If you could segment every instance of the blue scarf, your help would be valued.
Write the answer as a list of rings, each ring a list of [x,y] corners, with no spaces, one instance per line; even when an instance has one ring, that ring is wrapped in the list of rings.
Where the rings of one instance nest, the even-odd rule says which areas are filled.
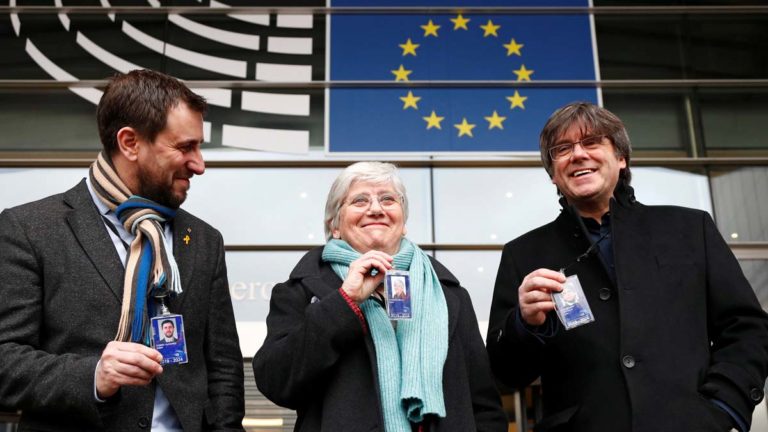
[[[386,432],[411,432],[410,422],[421,423],[427,414],[446,417],[442,382],[443,370],[448,348],[448,311],[442,288],[427,255],[418,246],[403,237],[398,253],[394,257],[394,269],[410,271],[412,313],[413,319],[399,321],[395,331],[383,306],[370,297],[360,305],[367,320],[375,347],[381,399]],[[330,240],[324,248],[322,257],[342,280],[346,279],[350,264],[362,255],[343,240]]]

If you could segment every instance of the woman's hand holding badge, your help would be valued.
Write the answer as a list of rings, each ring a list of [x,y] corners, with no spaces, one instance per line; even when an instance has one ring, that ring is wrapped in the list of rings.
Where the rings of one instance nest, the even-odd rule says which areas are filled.
[[[392,268],[393,257],[383,252],[375,250],[371,250],[350,264],[349,269],[349,273],[343,283],[342,288],[349,297],[358,304],[366,300],[376,289],[382,282],[386,271]],[[375,276],[371,275],[372,269],[376,269],[378,272]]]
[[[522,319],[527,324],[533,326],[538,326],[544,324],[547,313],[556,307],[551,297],[551,292],[560,292],[562,289],[562,284],[566,281],[566,277],[562,273],[547,269],[542,268],[534,271],[527,275],[524,279],[518,290],[518,299]]]

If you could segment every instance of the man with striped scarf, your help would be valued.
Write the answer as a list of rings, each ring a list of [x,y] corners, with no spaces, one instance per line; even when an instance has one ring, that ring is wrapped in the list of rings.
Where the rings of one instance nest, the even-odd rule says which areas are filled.
[[[145,429],[160,431],[241,430],[244,411],[243,366],[228,287],[222,237],[217,230],[181,209],[194,175],[202,175],[205,168],[200,151],[206,102],[176,79],[154,71],[139,70],[114,77],[106,88],[97,110],[99,133],[104,148],[90,168],[87,178],[65,193],[3,211],[0,215],[0,340],[0,405],[21,410],[20,429],[76,431],[101,430],[115,431]],[[151,318],[167,314],[182,315],[188,363],[164,364],[162,354],[151,347]]]

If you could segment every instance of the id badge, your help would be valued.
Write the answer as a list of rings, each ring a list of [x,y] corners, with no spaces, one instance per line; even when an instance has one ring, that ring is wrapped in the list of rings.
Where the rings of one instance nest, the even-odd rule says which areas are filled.
[[[409,272],[400,270],[388,270],[385,275],[386,304],[388,317],[392,320],[405,320],[412,319],[411,298],[411,290]]]
[[[161,365],[178,364],[188,363],[186,342],[182,315],[174,314],[156,316],[151,319],[152,335],[152,341],[155,349],[159,351],[163,357]]]
[[[567,330],[569,330],[594,321],[595,320],[577,275],[572,275],[567,277],[561,292],[552,292],[552,298],[555,304],[557,314],[560,320]]]

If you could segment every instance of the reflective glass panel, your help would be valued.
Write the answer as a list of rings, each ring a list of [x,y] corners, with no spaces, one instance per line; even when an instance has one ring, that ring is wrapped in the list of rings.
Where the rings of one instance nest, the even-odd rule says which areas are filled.
[[[717,225],[725,238],[729,241],[768,241],[768,204],[766,204],[766,190],[768,190],[768,167],[744,167],[733,169],[711,169],[712,199],[714,206]]]

